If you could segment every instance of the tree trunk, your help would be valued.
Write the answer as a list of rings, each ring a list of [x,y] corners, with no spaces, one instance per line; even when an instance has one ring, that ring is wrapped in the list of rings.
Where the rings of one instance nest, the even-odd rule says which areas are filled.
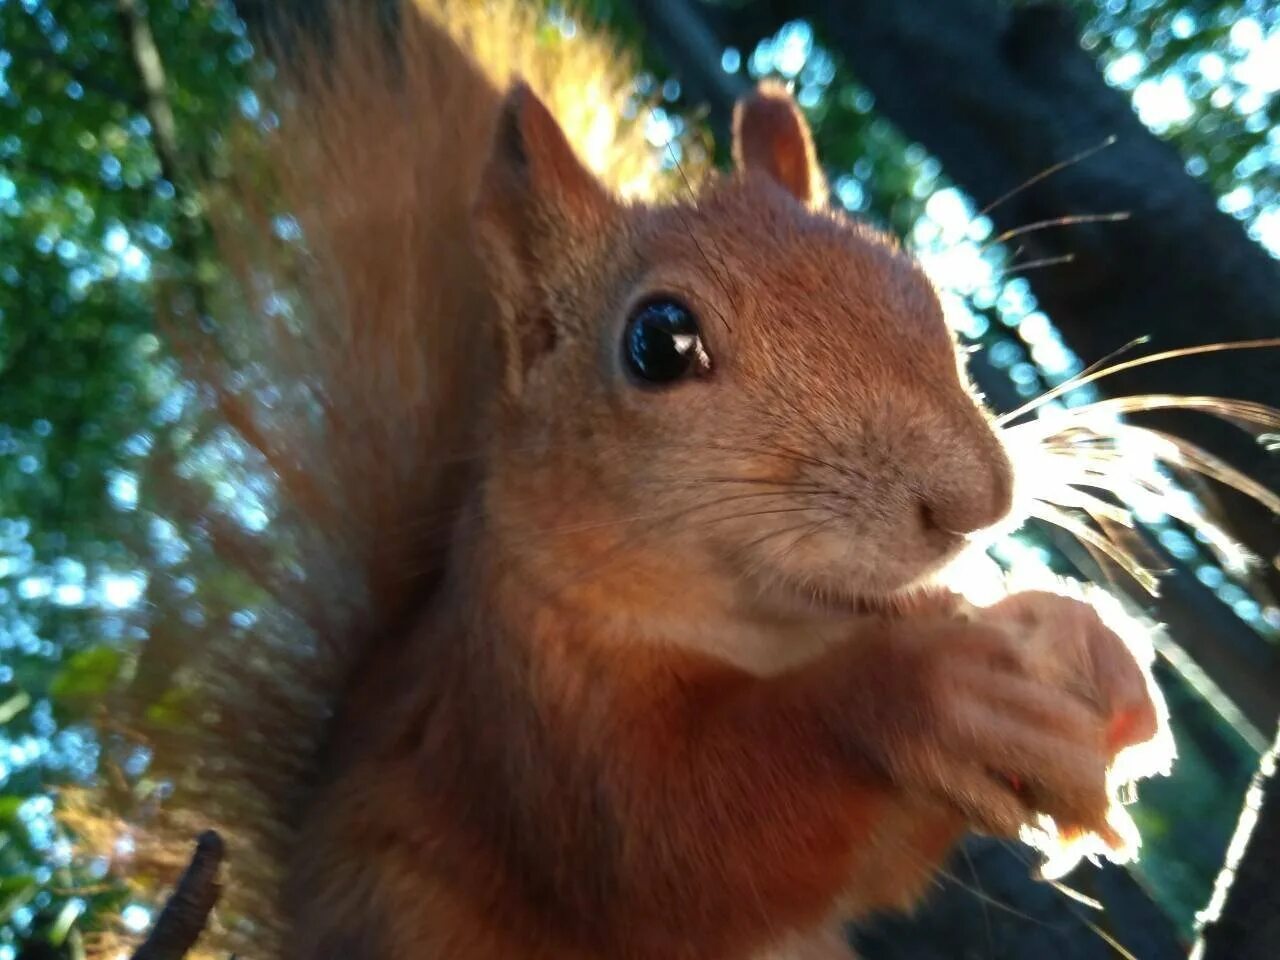
[[[1280,854],[1280,779],[1276,774],[1277,759],[1280,754],[1280,734],[1278,730],[1275,744],[1260,766],[1257,777],[1247,796],[1227,862],[1218,880],[1213,900],[1206,911],[1208,918],[1192,957],[1200,960],[1273,960],[1280,955]]]
[[[718,157],[722,160],[727,157],[734,104],[751,87],[743,72],[728,74],[721,67],[723,44],[698,11],[682,0],[636,0],[633,9],[646,31],[646,47],[680,80],[686,101],[707,110],[706,121],[712,132]]]

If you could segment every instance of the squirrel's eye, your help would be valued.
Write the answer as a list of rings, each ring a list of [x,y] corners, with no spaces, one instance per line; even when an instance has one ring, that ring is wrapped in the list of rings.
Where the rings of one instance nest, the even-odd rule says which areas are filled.
[[[691,373],[706,373],[710,368],[710,361],[704,348],[695,316],[686,306],[672,299],[655,299],[644,303],[635,310],[627,324],[623,345],[625,361],[634,376],[647,383],[664,384],[675,381]]]

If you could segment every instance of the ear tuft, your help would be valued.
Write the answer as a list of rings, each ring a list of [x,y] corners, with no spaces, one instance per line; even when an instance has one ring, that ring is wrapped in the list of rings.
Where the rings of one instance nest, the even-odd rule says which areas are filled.
[[[765,81],[751,94],[740,100],[735,109],[733,127],[733,154],[736,168],[743,171],[756,170],[770,177],[806,206],[817,208],[825,205],[828,199],[826,182],[817,162],[809,126],[791,96],[782,85]]]

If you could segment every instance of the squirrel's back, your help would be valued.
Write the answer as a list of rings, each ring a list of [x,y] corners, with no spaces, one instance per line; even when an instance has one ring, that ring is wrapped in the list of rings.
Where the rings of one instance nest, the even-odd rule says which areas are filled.
[[[140,674],[150,658],[164,665],[162,683],[136,683],[117,717],[154,750],[150,776],[175,783],[172,797],[130,827],[132,858],[120,871],[145,884],[182,865],[195,832],[217,827],[230,845],[221,923],[204,942],[207,948],[271,956],[279,938],[274,898],[281,868],[341,690],[363,652],[411,618],[430,597],[445,536],[470,477],[476,425],[493,389],[492,303],[471,243],[470,206],[487,156],[502,89],[515,76],[523,77],[554,110],[581,157],[622,195],[653,194],[664,181],[659,155],[644,141],[642,122],[624,120],[634,93],[627,62],[602,38],[548,28],[539,12],[518,0],[418,0],[406,4],[391,29],[359,4],[337,5],[323,38],[289,36],[278,58],[279,74],[265,94],[270,122],[250,131],[233,185],[210,186],[210,210],[226,275],[210,299],[211,324],[194,325],[176,314],[168,325],[175,351],[204,404],[206,434],[264,508],[265,530],[181,475],[178,458],[159,458],[151,489],[209,557],[255,600],[252,616],[153,631],[139,654]],[[116,830],[81,808],[75,823],[87,843],[105,846]],[[175,313],[177,300],[164,300],[159,312]]]

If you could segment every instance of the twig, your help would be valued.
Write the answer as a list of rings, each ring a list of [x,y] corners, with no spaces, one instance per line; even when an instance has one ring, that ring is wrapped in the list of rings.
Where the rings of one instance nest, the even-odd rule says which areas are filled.
[[[194,274],[197,270],[204,234],[198,191],[179,144],[176,119],[168,90],[168,80],[163,60],[144,7],[136,0],[116,0],[121,30],[138,79],[142,108],[150,127],[150,138],[163,176],[174,188],[178,201],[175,205],[177,224],[176,251]],[[192,290],[203,314],[204,296],[197,283],[192,283]]]
[[[1280,830],[1280,776],[1277,772],[1277,762],[1280,757],[1280,735],[1279,731],[1272,748],[1264,755],[1246,796],[1236,830],[1209,904],[1200,915],[1202,927],[1191,954],[1192,960],[1262,960],[1276,956],[1280,945],[1280,885],[1276,881]]]
[[[151,126],[154,146],[165,178],[177,187],[187,184],[177,140],[176,124],[172,107],[166,90],[167,82],[161,57],[144,10],[139,7],[137,0],[116,0],[125,40],[140,82],[142,107]]]
[[[173,237],[176,263],[185,266],[170,283],[158,285],[157,298],[165,304],[164,309],[180,314],[190,312],[176,307],[180,295],[189,299],[196,321],[207,316],[209,296],[200,269],[206,237],[202,202],[196,185],[180,148],[174,110],[168,91],[168,81],[163,60],[143,4],[138,0],[116,0],[117,13],[124,41],[137,75],[144,112],[150,127],[150,139],[163,176],[175,190]]]
[[[207,925],[209,916],[222,891],[218,881],[218,872],[224,857],[223,841],[217,832],[210,830],[199,835],[191,861],[162,910],[148,938],[134,954],[132,960],[181,960],[193,946]]]

